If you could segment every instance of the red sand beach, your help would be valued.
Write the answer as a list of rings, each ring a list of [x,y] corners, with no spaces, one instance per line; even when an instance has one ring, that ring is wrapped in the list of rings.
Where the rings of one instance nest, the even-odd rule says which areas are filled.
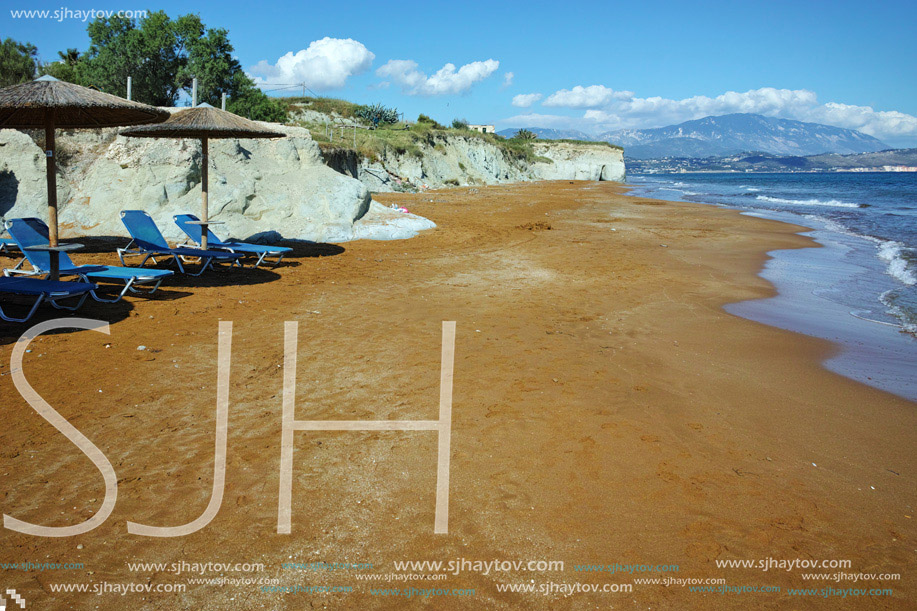
[[[833,374],[819,365],[833,345],[728,315],[723,304],[771,295],[773,288],[757,275],[770,249],[812,247],[796,227],[710,207],[626,197],[618,184],[562,181],[376,197],[432,219],[439,226],[411,240],[297,247],[291,261],[274,270],[220,270],[201,278],[180,278],[152,299],[132,298],[118,305],[87,303],[78,316],[111,322],[110,336],[88,331],[53,333],[34,340],[23,371],[34,389],[105,454],[118,477],[117,505],[105,523],[76,537],[42,538],[0,530],[0,562],[81,563],[80,569],[3,570],[3,586],[25,595],[30,609],[381,609],[415,607],[442,609],[838,609],[910,609],[917,597],[914,575],[917,414],[915,404]],[[10,354],[23,326],[0,326],[0,388],[5,423],[0,434],[3,514],[39,524],[61,526],[81,523],[98,511],[105,493],[101,474],[85,456],[33,410],[12,385]],[[277,534],[285,321],[298,321],[297,420],[430,420],[439,414],[441,321],[456,321],[448,534],[433,534],[437,439],[432,431],[296,432],[293,457],[292,534]],[[217,516],[200,531],[174,539],[128,535],[126,521],[172,527],[197,519],[209,502],[213,476],[218,322],[233,321],[225,494]],[[882,596],[794,596],[789,588],[892,589]],[[827,563],[845,568],[727,568],[719,560]],[[802,573],[901,574],[900,580],[805,580]],[[113,245],[96,238],[77,262],[114,264]],[[396,561],[458,561],[459,571],[396,568]],[[584,571],[575,567],[619,564],[674,568],[643,572]],[[726,593],[691,591],[684,580],[712,580]],[[171,567],[181,562],[230,564],[220,570]],[[310,570],[304,565],[316,562],[373,565]],[[410,588],[435,591],[410,597],[380,591]],[[60,584],[88,584],[88,592],[59,592]],[[539,562],[563,561],[563,569],[539,570]],[[666,585],[635,581],[649,578],[683,580]],[[223,583],[190,583],[188,578],[224,578]],[[481,562],[522,562],[510,570]],[[122,595],[99,584],[136,589]]]

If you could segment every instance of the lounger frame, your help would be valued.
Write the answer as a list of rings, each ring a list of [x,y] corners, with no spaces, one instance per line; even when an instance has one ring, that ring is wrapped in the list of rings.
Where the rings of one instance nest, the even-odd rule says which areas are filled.
[[[129,292],[137,294],[143,294],[151,295],[155,293],[167,276],[148,276],[138,275],[124,280],[125,285],[116,298],[112,299],[100,297],[95,290],[90,291],[90,296],[96,301],[102,303],[115,303],[119,301]],[[23,255],[14,267],[3,270],[3,275],[9,277],[16,275],[29,276],[45,276],[50,272],[38,266],[30,259],[24,250]],[[93,272],[80,271],[80,268],[93,267],[103,268],[109,266],[74,266],[74,269],[60,269],[60,276],[77,276],[85,283],[92,283],[91,278]],[[34,222],[44,226],[43,222],[39,219],[31,218],[22,218],[26,222]],[[25,269],[23,264],[28,263],[31,269]],[[115,280],[104,276],[99,276],[106,279]],[[8,226],[12,223],[8,221],[6,225]],[[62,254],[62,258],[67,255]]]
[[[225,242],[217,236],[211,230],[207,229],[208,235],[208,249],[222,250],[243,256],[258,257],[253,267],[257,268],[270,257],[279,257],[272,265],[273,269],[280,265],[284,257],[290,249],[286,248],[272,250],[268,247],[261,247],[261,245],[252,245],[236,242]],[[180,229],[186,234],[187,238],[179,247],[187,247],[200,248],[200,245],[179,218],[185,216],[197,221],[197,217],[190,214],[173,216],[173,220]],[[265,249],[259,253],[246,249],[247,245]],[[239,266],[245,266],[239,259]]]
[[[125,247],[116,249],[119,259],[124,266],[129,266],[124,257],[135,257],[142,256],[143,258],[138,267],[143,267],[148,260],[152,260],[154,264],[158,264],[156,257],[171,257],[171,262],[176,265],[181,273],[193,276],[200,276],[208,269],[213,267],[214,259],[228,259],[232,265],[241,265],[238,260],[241,257],[222,257],[173,252],[184,247],[164,249],[158,247],[154,244],[150,244],[153,248],[141,247],[134,236],[129,225],[124,223],[128,230],[132,235],[130,242]],[[201,262],[201,268],[196,274],[186,270],[183,263],[196,258]],[[126,213],[131,211],[121,211],[121,217],[123,222]],[[161,239],[161,231],[158,235]],[[204,253],[209,251],[200,251]]]
[[[25,317],[21,318],[17,318],[9,315],[0,307],[0,319],[10,322],[19,323],[24,323],[31,319],[41,304],[46,301],[56,308],[63,310],[73,311],[82,306],[88,296],[92,293],[94,289],[83,290],[79,293],[54,291],[46,291],[39,294]],[[59,300],[77,297],[79,297],[79,301],[74,305],[70,306],[58,303]],[[0,286],[0,293],[4,293],[22,295],[29,295],[29,293],[18,293],[15,289],[9,290]],[[38,284],[42,280],[36,280]]]

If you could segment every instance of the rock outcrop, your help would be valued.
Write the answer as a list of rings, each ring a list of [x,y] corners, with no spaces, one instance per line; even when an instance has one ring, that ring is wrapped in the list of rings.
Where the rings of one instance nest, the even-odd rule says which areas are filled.
[[[535,161],[527,161],[484,139],[460,135],[437,136],[401,153],[387,148],[380,158],[370,161],[345,148],[321,151],[305,128],[270,124],[272,129],[282,130],[288,137],[274,140],[215,140],[210,142],[210,219],[221,222],[216,233],[240,239],[269,242],[280,238],[332,242],[363,238],[384,239],[407,237],[435,225],[424,218],[391,210],[372,202],[370,191],[393,191],[538,180],[624,180],[623,151],[608,146],[563,142],[535,142]],[[118,215],[123,209],[142,209],[150,213],[168,239],[184,239],[171,219],[176,213],[199,213],[201,197],[201,158],[199,141],[190,139],[137,139],[120,136],[117,129],[58,132],[58,196],[62,235],[127,235]],[[42,149],[28,133],[0,129],[0,217],[46,216],[45,161]]]
[[[210,145],[210,219],[222,222],[216,233],[246,239],[269,241],[278,237],[318,241],[344,241],[356,238],[354,223],[370,211],[371,195],[364,185],[325,166],[320,150],[304,128],[271,125],[287,133],[287,138],[272,140],[213,140]],[[201,197],[201,158],[199,141],[178,139],[137,139],[120,136],[115,129],[62,132],[58,137],[60,223],[64,235],[127,235],[118,215],[122,209],[142,209],[150,213],[168,238],[183,239],[171,216],[183,212],[199,213]],[[34,216],[46,218],[45,173],[43,152],[28,134],[4,129],[0,133],[0,215],[11,217]],[[429,222],[407,214],[400,225],[429,226]],[[355,228],[366,235],[373,218]]]
[[[537,162],[532,167],[535,176],[543,180],[572,180],[609,181],[623,181],[625,177],[625,169],[622,150],[602,145],[583,143],[561,142],[539,143],[534,144],[535,155],[551,160],[551,163]]]
[[[371,161],[358,155],[349,149],[331,148],[324,151],[326,163],[337,171],[358,179],[372,192],[473,185],[483,185],[536,180],[589,180],[622,181],[626,177],[622,150],[602,144],[559,142],[541,142],[533,144],[536,157],[534,162],[513,157],[502,149],[480,138],[455,135],[418,143],[417,150],[400,153],[387,148],[379,159]]]

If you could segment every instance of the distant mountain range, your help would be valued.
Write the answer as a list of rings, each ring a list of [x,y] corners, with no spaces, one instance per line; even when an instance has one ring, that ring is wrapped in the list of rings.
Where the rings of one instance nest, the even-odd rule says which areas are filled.
[[[546,128],[533,127],[523,128],[536,134],[539,139],[550,140],[555,140],[568,139],[590,141],[598,141],[602,138],[594,138],[583,132],[576,130],[561,130]],[[499,131],[497,134],[506,138],[512,138],[521,128],[512,128]]]
[[[885,150],[891,148],[877,139],[853,130],[817,124],[743,113],[701,119],[661,128],[642,130],[620,130],[604,134],[599,138],[624,145],[627,156],[638,159],[669,157],[700,157],[733,155],[746,151],[756,151],[779,155],[805,156],[826,153],[852,154]]]
[[[619,130],[592,137],[574,130],[558,130],[526,127],[544,139],[573,139],[602,140],[624,146],[626,159],[658,159],[667,157],[698,158],[735,155],[751,151],[784,156],[806,156],[826,153],[849,154],[883,151],[892,148],[871,136],[852,130],[825,125],[744,113],[712,116],[667,127],[639,130]],[[512,129],[498,132],[510,138],[518,130]]]

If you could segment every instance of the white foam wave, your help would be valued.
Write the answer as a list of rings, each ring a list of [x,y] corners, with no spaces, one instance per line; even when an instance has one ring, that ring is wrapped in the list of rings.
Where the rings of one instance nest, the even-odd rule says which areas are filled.
[[[909,269],[908,262],[903,256],[905,246],[899,242],[891,241],[883,241],[878,248],[878,257],[887,263],[887,272],[892,276],[908,286],[917,285],[917,274],[911,269]]]
[[[816,199],[800,200],[787,199],[774,197],[764,195],[760,195],[755,198],[761,201],[783,204],[806,206],[839,207],[837,208],[861,208],[859,204],[844,202],[837,200],[829,200],[825,201]]]
[[[872,236],[859,234],[850,230],[840,223],[834,220],[814,215],[804,215],[804,218],[820,221],[828,231],[861,239],[874,243],[877,249],[876,254],[879,259],[886,263],[888,274],[906,285],[911,286],[917,284],[917,273],[911,267],[904,254],[907,247],[900,242],[882,239]]]
[[[879,299],[881,303],[887,307],[887,312],[891,315],[899,319],[901,328],[910,334],[917,335],[917,322],[912,322],[914,317],[909,318],[904,310],[893,301],[893,297],[896,291],[894,290],[888,290],[883,293]]]

